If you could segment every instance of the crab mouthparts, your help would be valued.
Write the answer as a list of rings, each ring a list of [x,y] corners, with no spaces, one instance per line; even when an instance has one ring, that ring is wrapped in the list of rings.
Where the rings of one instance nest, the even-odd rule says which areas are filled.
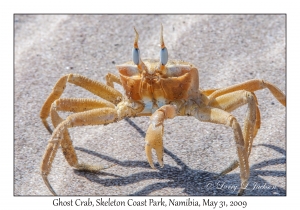
[[[154,69],[147,69],[147,73],[151,75],[152,75],[157,71]]]

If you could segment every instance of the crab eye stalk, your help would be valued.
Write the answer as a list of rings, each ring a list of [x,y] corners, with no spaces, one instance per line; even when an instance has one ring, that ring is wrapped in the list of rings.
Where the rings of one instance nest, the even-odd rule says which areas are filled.
[[[166,47],[165,46],[163,38],[163,27],[161,24],[161,32],[160,41],[161,45],[160,58],[160,62],[162,66],[163,64],[163,66],[167,64],[168,60],[168,51]]]
[[[132,55],[134,64],[139,65],[140,63],[140,52],[138,46],[138,40],[139,36],[138,33],[134,27],[134,30],[136,34],[134,42],[134,47],[132,51]]]

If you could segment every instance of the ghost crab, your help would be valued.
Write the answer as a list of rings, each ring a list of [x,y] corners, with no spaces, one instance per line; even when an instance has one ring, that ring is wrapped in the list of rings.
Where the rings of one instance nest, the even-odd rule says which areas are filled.
[[[133,60],[121,65],[116,66],[119,71],[119,76],[108,74],[106,78],[106,85],[77,74],[68,74],[59,79],[41,109],[40,116],[45,127],[52,135],[49,141],[41,163],[41,174],[46,185],[53,195],[57,195],[46,178],[50,172],[52,163],[58,148],[60,146],[69,165],[79,170],[95,172],[106,168],[78,162],[77,156],[68,132],[68,128],[79,126],[108,124],[121,120],[127,117],[150,116],[150,124],[146,134],[145,143],[145,150],[148,161],[151,167],[155,169],[152,158],[152,148],[156,151],[157,158],[160,166],[163,167],[163,144],[164,120],[173,118],[177,116],[193,116],[203,122],[208,122],[220,124],[230,127],[233,131],[238,157],[229,167],[222,171],[219,175],[225,175],[239,166],[241,183],[238,195],[242,195],[249,179],[249,165],[248,158],[251,152],[252,144],[260,125],[260,114],[256,97],[254,91],[267,88],[282,105],[286,106],[286,98],[283,92],[272,84],[264,80],[255,79],[221,89],[215,89],[203,90],[199,88],[198,69],[192,63],[176,60],[168,60],[168,52],[163,39],[163,29],[161,25],[160,43],[161,45],[160,60],[146,59],[142,61],[139,51],[138,44],[139,35],[135,29],[134,47],[132,52]],[[106,101],[83,98],[60,98],[68,81],[89,91]],[[229,113],[244,104],[248,105],[243,131],[234,116]],[[124,96],[114,88],[114,83],[122,85],[126,93]],[[58,111],[74,112],[64,120],[58,115]],[[50,115],[54,129],[53,133],[46,119]]]

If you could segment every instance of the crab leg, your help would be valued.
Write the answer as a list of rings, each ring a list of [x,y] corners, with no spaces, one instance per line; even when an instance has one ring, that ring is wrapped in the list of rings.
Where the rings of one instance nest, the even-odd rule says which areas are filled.
[[[81,112],[91,110],[97,108],[103,108],[107,107],[111,108],[115,108],[115,105],[107,101],[101,100],[92,99],[84,98],[60,98],[58,99],[52,103],[51,110],[54,109],[57,111],[73,112],[78,113],[76,112]]]
[[[116,104],[121,101],[122,97],[122,94],[118,91],[113,88],[96,81],[92,80],[80,75],[76,74],[67,74],[59,79],[57,83],[55,85],[52,91],[45,102],[40,112],[40,118],[41,118],[44,125],[49,132],[52,133],[52,131],[46,119],[49,115],[51,104],[61,96],[66,86],[66,82],[72,83],[83,88],[104,99],[113,103],[114,104]]]
[[[103,107],[115,108],[114,104],[111,103],[107,101],[101,101],[93,99],[77,98],[60,98],[53,102],[52,104],[50,113],[52,122],[54,128],[58,126],[63,120],[58,114],[57,111],[80,112],[81,112],[98,108],[105,108]],[[77,157],[70,138],[67,128],[64,132],[63,140],[61,141],[61,145],[63,152],[64,155],[70,166],[76,166],[77,164]]]
[[[281,90],[271,83],[267,82],[268,81],[258,79],[254,79],[242,83],[225,88],[214,91],[209,97],[212,100],[217,97],[221,95],[239,90],[246,90],[250,92],[255,92],[253,91],[260,90],[266,88],[268,88],[270,91],[279,102],[284,106],[286,106],[286,97],[284,93]]]
[[[158,160],[159,163],[162,168],[163,166],[163,134],[164,128],[163,124],[164,120],[174,118],[176,115],[176,110],[175,106],[171,105],[165,105],[160,108],[154,112],[150,119],[150,124],[148,129],[146,133],[145,142],[146,142],[145,146],[145,150],[148,161],[150,165],[153,169],[155,169],[152,158],[152,154],[151,149],[155,149]]]
[[[210,95],[217,90],[219,89],[212,89],[200,90],[202,89],[198,90],[205,95],[208,96]]]
[[[114,84],[112,83],[116,83],[122,85],[121,81],[119,77],[113,74],[109,73],[106,75],[106,79],[107,85],[113,88],[114,88]]]
[[[205,107],[199,107],[195,105],[189,108],[191,109],[187,110],[187,111],[200,121],[206,122],[210,122],[218,124],[222,124],[231,127],[233,130],[237,148],[237,152],[239,160],[240,170],[241,186],[238,195],[242,195],[247,185],[249,177],[249,165],[247,152],[246,150],[242,132],[239,124],[235,118],[232,115],[225,111],[217,108]]]
[[[101,108],[99,109],[95,109],[88,111],[73,114],[69,116],[56,127],[49,141],[41,163],[41,172],[43,179],[45,183],[54,196],[56,194],[49,183],[47,177],[50,172],[52,163],[57,151],[60,144],[63,148],[66,158],[70,165],[80,170],[85,170],[94,172],[105,168],[101,166],[94,166],[83,163],[79,165],[76,154],[67,131],[68,128],[79,126],[90,125],[97,125],[110,123],[115,121],[118,119],[117,110],[110,108]],[[59,116],[56,116],[57,123],[59,120]]]
[[[74,112],[76,113],[90,110],[98,108],[103,108],[107,107],[111,108],[115,108],[115,105],[107,101],[102,101],[93,99],[79,98],[59,98],[53,102],[50,109],[50,113],[53,124],[55,128],[62,120],[60,120],[56,122],[55,118],[53,118],[53,116],[58,115],[56,111]]]
[[[245,118],[243,130],[244,143],[248,158],[251,152],[253,141],[255,137],[260,126],[260,114],[257,101],[255,94],[244,90],[241,90],[222,95],[218,97],[211,102],[210,106],[222,109],[226,111],[230,112],[243,105],[248,103],[248,110]],[[218,176],[222,176],[238,167],[239,163],[236,159],[232,164],[219,174]]]

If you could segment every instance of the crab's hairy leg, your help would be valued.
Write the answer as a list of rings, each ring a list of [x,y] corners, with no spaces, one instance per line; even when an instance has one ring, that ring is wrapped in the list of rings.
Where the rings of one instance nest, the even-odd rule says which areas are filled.
[[[106,108],[104,107],[111,108],[115,108],[115,105],[107,101],[102,100],[102,101],[94,99],[80,98],[59,98],[52,103],[50,110],[50,114],[52,121],[53,126],[55,127],[62,121],[60,120],[56,122],[55,117],[54,118],[52,117],[58,115],[56,111],[70,112],[74,112],[74,113],[86,111],[99,108]]]
[[[63,136],[60,141],[60,144],[65,158],[70,166],[75,167],[78,165],[78,159],[74,148],[68,131],[69,130],[65,129],[62,134]],[[58,114],[55,109],[52,108],[53,106],[53,104],[52,103],[51,112],[51,117],[53,124],[55,128],[62,122],[64,121]],[[52,159],[51,161],[48,162],[52,162]],[[53,193],[51,190],[50,191]]]
[[[209,96],[210,95],[217,90],[219,89],[211,89],[201,90],[201,89],[198,91],[202,92],[205,96]]]
[[[56,194],[49,182],[47,178],[48,175],[50,171],[51,164],[53,161],[58,148],[60,143],[58,140],[55,141],[51,140],[53,141],[49,142],[47,146],[42,160],[41,167],[42,179],[43,177],[44,182],[50,191],[53,195],[57,195]]]
[[[44,125],[51,135],[52,131],[47,121],[47,117],[49,116],[51,104],[60,97],[63,92],[64,88],[65,89],[68,76],[67,74],[59,79],[52,90],[52,91],[44,103],[42,108],[40,112],[40,117]]]
[[[60,123],[56,127],[49,141],[41,163],[41,173],[44,180],[47,186],[53,195],[55,193],[48,181],[47,177],[50,172],[52,163],[57,151],[59,145],[61,144],[64,148],[64,152],[66,152],[69,154],[64,154],[70,164],[74,167],[80,170],[85,170],[94,172],[105,168],[98,166],[94,166],[82,163],[78,163],[75,151],[70,140],[69,136],[65,139],[67,133],[67,129],[72,127],[90,125],[97,125],[111,123],[118,120],[117,110],[112,108],[101,108],[72,114]],[[57,118],[57,122],[60,120]]]
[[[254,93],[249,92],[244,90],[240,90],[222,95],[211,101],[210,106],[222,109],[228,112],[231,112],[244,104],[248,104],[248,107],[244,123],[243,131],[244,143],[248,158],[251,152],[253,141],[255,137],[260,126],[260,117],[257,99]],[[231,165],[221,172],[218,176],[221,176],[226,174],[237,168],[239,164],[236,159]]]
[[[260,127],[261,121],[260,117],[260,113],[258,105],[258,101],[256,96],[254,92],[251,92],[243,90],[228,93],[220,96],[215,99],[210,100],[210,106],[222,109],[228,112],[232,112],[234,110],[247,103],[248,103],[248,109],[254,109],[254,106],[256,111],[255,112],[256,118],[254,132],[254,137],[256,136],[257,132]],[[246,120],[247,119],[247,115],[245,119]],[[250,112],[250,110],[247,111]]]
[[[50,114],[52,122],[54,128],[58,126],[63,120],[58,114],[57,111],[64,111],[73,112],[78,113],[76,112],[81,112],[98,108],[105,108],[103,107],[115,108],[115,105],[107,101],[102,101],[93,99],[77,98],[60,98],[53,102],[52,104]],[[64,132],[63,140],[61,141],[61,145],[63,153],[69,165],[75,167],[78,163],[77,157],[71,141],[69,133],[67,129]]]
[[[102,98],[116,105],[121,101],[123,96],[122,95],[120,92],[115,89],[97,81],[93,80],[90,79],[81,75],[75,74],[69,74],[68,77],[68,82],[72,83],[85,89]]]
[[[286,97],[284,93],[277,87],[273,84],[264,80],[257,79],[253,79],[242,83],[231,86],[224,88],[218,90],[213,92],[209,97],[212,100],[217,97],[221,95],[239,90],[246,90],[250,92],[252,92],[266,88],[268,88],[275,98],[284,106],[286,106]]]
[[[223,110],[218,108],[206,107],[191,106],[187,112],[192,115],[197,119],[204,122],[210,122],[218,124],[222,124],[231,127],[233,130],[235,140],[236,144],[237,152],[239,160],[240,170],[241,186],[238,195],[242,195],[247,185],[249,177],[249,164],[246,149],[244,146],[244,142],[242,130],[241,130],[240,126],[235,117],[234,117],[229,113]]]
[[[60,98],[53,102],[51,107],[55,108],[58,111],[70,112],[74,112],[74,113],[86,111],[98,108],[115,108],[115,106],[114,104],[107,101],[94,99],[84,98]]]
[[[102,98],[115,104],[119,103],[122,99],[122,94],[118,91],[113,88],[99,82],[90,79],[81,75],[75,74],[67,74],[59,79],[57,83],[55,85],[52,91],[46,100],[40,112],[40,118],[41,118],[44,125],[49,132],[52,133],[52,131],[46,119],[49,115],[51,104],[61,96],[66,86],[67,81],[68,82],[74,84],[83,88]]]
[[[155,168],[153,163],[152,156],[152,150],[153,148],[156,152],[157,158],[159,163],[162,168],[163,166],[163,134],[164,128],[163,124],[164,120],[174,118],[176,115],[176,110],[175,106],[171,105],[164,105],[153,113],[150,119],[150,124],[146,133],[145,142],[145,150],[148,161],[150,165],[153,169]]]
[[[106,84],[111,87],[114,88],[114,84],[112,83],[116,83],[122,85],[121,81],[119,77],[113,74],[109,73],[108,73],[105,78],[106,78]]]
[[[261,122],[260,112],[258,104],[258,101],[256,96],[255,93],[252,93],[255,99],[256,103],[256,122],[254,132],[254,138],[255,138],[257,133],[260,128]],[[251,149],[250,147],[250,151],[251,153]]]

